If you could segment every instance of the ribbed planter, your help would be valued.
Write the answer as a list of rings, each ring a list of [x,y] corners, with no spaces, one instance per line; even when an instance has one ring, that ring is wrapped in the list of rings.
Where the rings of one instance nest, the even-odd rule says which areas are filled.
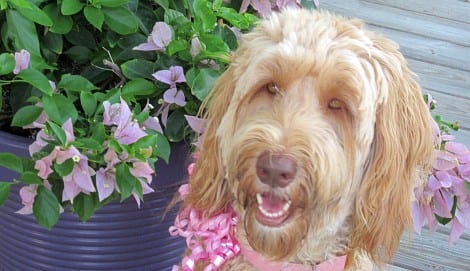
[[[188,153],[188,145],[178,144],[173,147],[169,165],[157,163],[158,176],[152,181],[156,192],[146,195],[139,210],[134,200],[129,200],[123,203],[112,203],[103,207],[86,222],[82,222],[75,216],[67,212],[62,214],[57,225],[50,231],[38,225],[33,217],[14,213],[22,207],[21,200],[18,194],[20,187],[14,186],[6,203],[0,209],[0,271],[52,271],[119,270],[134,271],[153,270],[157,271],[171,270],[172,265],[178,263],[186,245],[181,238],[174,238],[169,235],[168,229],[173,223],[177,210],[172,210],[164,216],[164,211],[180,184],[186,177],[186,169]],[[30,140],[0,132],[0,152],[10,152],[27,157]],[[12,180],[17,174],[0,167],[0,181]]]

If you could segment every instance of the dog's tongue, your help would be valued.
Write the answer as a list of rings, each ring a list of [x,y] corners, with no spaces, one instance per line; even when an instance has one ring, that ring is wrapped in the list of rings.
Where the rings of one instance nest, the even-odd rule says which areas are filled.
[[[268,193],[270,194],[263,194],[262,197],[263,201],[261,205],[265,210],[269,212],[274,213],[278,212],[282,210],[286,202],[287,201],[283,199],[275,196],[275,195]]]

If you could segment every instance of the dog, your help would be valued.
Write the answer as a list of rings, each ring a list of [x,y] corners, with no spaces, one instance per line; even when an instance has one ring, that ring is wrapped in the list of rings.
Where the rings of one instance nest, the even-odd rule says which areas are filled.
[[[324,11],[312,11],[291,8],[272,15],[258,24],[251,32],[243,36],[228,68],[216,82],[205,103],[207,110],[204,116],[208,121],[190,183],[189,191],[182,204],[211,216],[229,208],[233,209],[238,218],[234,234],[241,247],[241,252],[223,264],[218,270],[370,270],[391,260],[404,230],[412,224],[410,202],[414,184],[424,180],[426,170],[430,167],[433,145],[430,113],[425,103],[419,86],[395,43],[377,33],[365,30],[361,21],[347,18]],[[195,264],[194,270],[203,270],[208,263],[203,261]],[[334,265],[339,257],[340,267],[325,267],[327,263]]]

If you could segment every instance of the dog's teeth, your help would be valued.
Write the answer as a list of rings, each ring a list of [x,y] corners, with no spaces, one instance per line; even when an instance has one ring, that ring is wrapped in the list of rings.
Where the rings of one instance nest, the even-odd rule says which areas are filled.
[[[292,203],[290,200],[283,206],[283,212],[287,212],[289,209]]]
[[[289,201],[285,203],[282,209],[282,210],[279,211],[274,213],[270,212],[265,209],[260,205],[258,205],[258,208],[263,215],[272,218],[277,218],[282,216],[286,214],[286,213],[289,209],[292,203],[290,200]],[[260,200],[262,203],[262,198],[258,197],[259,194],[257,194],[257,199],[259,204]]]
[[[260,205],[263,203],[262,195],[259,193],[256,194],[257,203]]]

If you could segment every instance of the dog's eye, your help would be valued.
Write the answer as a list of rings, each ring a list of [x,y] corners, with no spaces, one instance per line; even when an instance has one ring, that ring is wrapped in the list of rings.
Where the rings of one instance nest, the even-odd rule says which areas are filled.
[[[274,94],[276,94],[280,92],[280,90],[278,86],[274,82],[270,82],[272,83],[269,83],[265,86],[269,93]]]
[[[328,108],[334,110],[339,110],[344,108],[344,104],[341,100],[337,99],[333,98],[335,99],[331,99],[328,103]]]

